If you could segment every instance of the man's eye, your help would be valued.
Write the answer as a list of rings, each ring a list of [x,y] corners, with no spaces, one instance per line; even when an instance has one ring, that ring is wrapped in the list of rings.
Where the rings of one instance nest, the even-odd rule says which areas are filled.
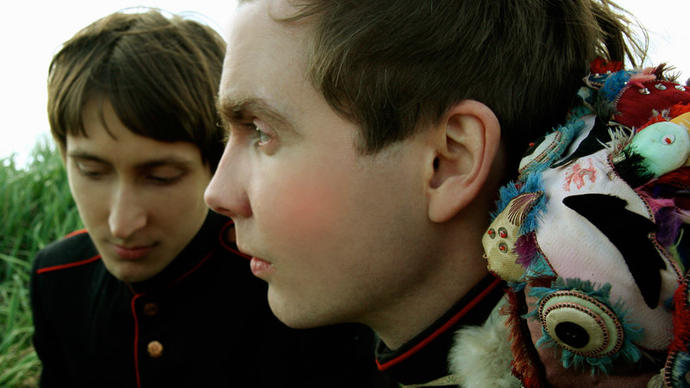
[[[95,179],[101,178],[103,176],[107,173],[107,169],[97,164],[90,163],[86,162],[77,162],[76,165],[79,174],[85,177]]]
[[[172,184],[180,180],[187,172],[177,168],[169,167],[159,167],[150,172],[146,175],[146,179],[147,179],[155,184],[162,185],[167,185]]]
[[[80,174],[83,176],[91,178],[98,178],[102,176],[103,174],[102,172],[98,171],[93,171],[81,169],[79,169]]]
[[[271,137],[263,131],[257,127],[256,129],[258,142],[257,143],[258,146],[264,145],[271,141]]]
[[[250,125],[255,132],[256,144],[258,146],[263,146],[269,143],[273,138],[271,134],[270,130],[268,130],[264,123],[258,120],[254,120]]]
[[[148,179],[155,184],[160,185],[167,185],[172,184],[178,181],[181,177],[182,176],[170,177],[150,176],[149,175]]]

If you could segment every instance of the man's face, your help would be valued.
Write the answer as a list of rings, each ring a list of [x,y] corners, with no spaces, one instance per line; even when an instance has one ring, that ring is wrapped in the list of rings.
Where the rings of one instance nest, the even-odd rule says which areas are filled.
[[[311,32],[308,27],[282,24],[273,20],[269,14],[281,17],[278,10],[258,1],[241,6],[230,32],[220,91],[221,110],[229,129],[229,140],[218,169],[206,193],[206,201],[212,208],[234,218],[239,248],[252,256],[253,273],[269,283],[268,299],[274,313],[287,324],[298,328],[347,321],[356,321],[375,325],[377,319],[414,297],[416,285],[423,283],[433,261],[433,241],[429,232],[433,227],[427,217],[424,178],[424,147],[417,138],[400,142],[373,156],[361,156],[355,147],[359,130],[356,125],[339,117],[306,78],[305,41]]]
[[[108,100],[93,98],[87,102],[83,111],[83,121],[87,136],[68,136],[66,144],[66,162],[69,185],[83,221],[106,267],[116,278],[128,282],[139,282],[153,277],[169,264],[193,238],[204,221],[207,211],[202,194],[210,179],[210,170],[202,161],[200,152],[194,144],[183,142],[167,143],[134,134],[120,122]],[[99,108],[103,102],[103,121]]]

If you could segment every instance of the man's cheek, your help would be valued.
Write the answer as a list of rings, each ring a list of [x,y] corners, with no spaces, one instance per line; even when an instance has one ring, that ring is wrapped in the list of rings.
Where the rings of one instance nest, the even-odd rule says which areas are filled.
[[[324,182],[304,181],[293,181],[292,184],[283,186],[280,190],[273,192],[267,198],[267,207],[261,210],[271,219],[271,226],[267,225],[276,235],[280,235],[297,242],[302,240],[312,241],[324,237],[337,222],[341,213],[340,208],[345,204],[340,200],[338,191]]]

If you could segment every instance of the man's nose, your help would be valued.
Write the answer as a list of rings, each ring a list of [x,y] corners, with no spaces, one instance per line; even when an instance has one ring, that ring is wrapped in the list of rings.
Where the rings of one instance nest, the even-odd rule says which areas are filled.
[[[112,236],[118,239],[124,240],[129,238],[137,231],[146,226],[147,222],[147,212],[143,202],[143,198],[139,195],[131,188],[125,185],[121,185],[113,199],[108,220],[110,229]]]
[[[252,212],[248,195],[246,190],[250,169],[249,163],[243,150],[235,145],[231,136],[228,142],[217,168],[211,181],[205,191],[204,198],[208,206],[214,211],[232,218],[246,218],[251,216]]]

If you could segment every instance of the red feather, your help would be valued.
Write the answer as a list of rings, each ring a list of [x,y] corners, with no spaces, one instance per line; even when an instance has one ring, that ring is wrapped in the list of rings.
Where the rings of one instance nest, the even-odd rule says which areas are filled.
[[[690,189],[690,167],[682,167],[665,174],[656,180],[652,182],[652,185],[662,184],[674,187],[680,190],[686,190]]]
[[[688,112],[690,112],[690,103],[685,104],[681,103],[678,103],[670,108],[670,117],[674,118]]]

